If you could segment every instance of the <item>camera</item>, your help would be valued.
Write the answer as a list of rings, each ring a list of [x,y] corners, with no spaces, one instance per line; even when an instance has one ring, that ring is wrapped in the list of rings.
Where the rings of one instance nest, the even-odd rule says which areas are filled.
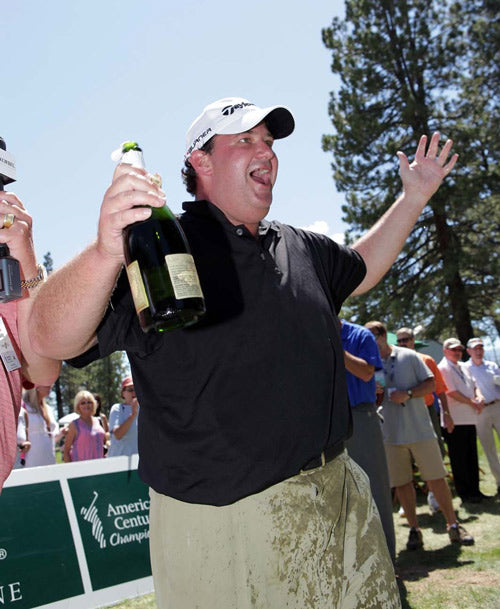
[[[21,298],[22,293],[19,264],[18,261],[10,256],[9,250],[6,244],[0,243],[0,302],[7,302]],[[4,191],[4,185],[8,184],[16,180],[16,172],[14,158],[6,150],[5,141],[0,136],[0,191]]]
[[[20,274],[19,266],[19,262],[10,256],[8,248],[5,244],[0,243],[0,302],[8,302],[20,298],[22,294]]]

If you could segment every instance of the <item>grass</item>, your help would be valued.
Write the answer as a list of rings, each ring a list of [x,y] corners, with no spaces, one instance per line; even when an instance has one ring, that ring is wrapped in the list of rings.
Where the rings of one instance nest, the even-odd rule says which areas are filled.
[[[118,609],[158,609],[155,601],[154,594],[149,594],[144,596],[132,599],[127,600],[120,603],[112,606],[113,608]]]
[[[394,518],[398,552],[397,565],[403,609],[499,609],[500,571],[500,497],[495,497],[477,505],[462,505],[459,499],[454,498],[453,503],[460,521],[475,538],[475,546],[459,546],[449,544],[444,519],[440,513],[434,516],[429,515],[424,492],[417,491],[419,523],[424,537],[424,549],[411,552],[405,550],[409,529],[405,519],[400,517],[395,509]],[[495,495],[497,489],[480,445],[481,491],[490,496]]]
[[[398,575],[403,609],[498,609],[500,605],[499,597],[500,583],[500,498],[496,497],[475,506],[471,505],[463,506],[458,498],[454,498],[453,503],[459,519],[476,540],[474,546],[460,546],[449,543],[445,521],[440,513],[431,517],[428,511],[425,495],[421,490],[417,490],[419,523],[424,537],[424,549],[411,552],[405,550],[409,530],[406,520],[397,514],[398,506],[395,506],[394,517],[398,553],[396,566]],[[478,445],[481,471],[481,491],[487,495],[495,495],[497,489],[480,445]],[[116,609],[158,609],[153,595],[151,594],[112,605]]]

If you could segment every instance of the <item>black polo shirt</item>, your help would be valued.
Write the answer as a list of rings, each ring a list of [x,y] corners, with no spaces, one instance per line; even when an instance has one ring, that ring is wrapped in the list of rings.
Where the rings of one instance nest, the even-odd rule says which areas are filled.
[[[98,330],[98,349],[81,357],[80,364],[121,349],[127,352],[141,409],[139,417],[139,473],[143,480],[158,492],[189,502],[226,505],[298,473],[301,467],[327,447],[349,436],[350,420],[339,326],[336,314],[344,300],[365,277],[365,264],[355,251],[342,247],[326,237],[275,222],[262,221],[257,240],[242,226],[233,226],[217,208],[205,201],[185,202],[180,220],[192,249],[208,311],[203,320],[193,327],[162,334],[141,332],[124,273],[120,278],[107,313]]]

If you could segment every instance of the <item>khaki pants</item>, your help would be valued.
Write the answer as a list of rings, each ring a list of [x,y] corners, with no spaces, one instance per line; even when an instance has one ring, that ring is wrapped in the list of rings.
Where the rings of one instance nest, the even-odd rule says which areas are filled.
[[[228,506],[218,507],[185,503],[151,491],[150,521],[151,531],[150,543],[154,582],[159,609],[395,609],[401,606],[393,569],[378,514],[371,496],[366,474],[344,453],[323,467],[305,472]]]
[[[500,438],[500,400],[496,400],[493,404],[486,406],[477,418],[476,427],[477,433],[486,456],[492,473],[495,479],[497,487],[500,487],[500,462],[494,438],[494,428]]]

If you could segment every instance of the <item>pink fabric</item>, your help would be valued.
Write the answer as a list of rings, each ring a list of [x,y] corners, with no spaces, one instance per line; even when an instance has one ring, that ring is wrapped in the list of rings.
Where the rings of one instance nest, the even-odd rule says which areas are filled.
[[[104,457],[104,451],[105,433],[100,423],[100,419],[96,417],[92,417],[92,427],[90,428],[79,418],[74,420],[77,432],[71,448],[71,461],[79,461],[100,458]]]
[[[1,360],[0,362],[0,491],[5,480],[11,472],[16,455],[17,429],[17,420],[21,403],[22,379],[20,368],[9,373]],[[0,313],[11,339],[13,345],[19,359],[21,361],[17,323],[17,303],[13,301],[8,303],[0,303]]]

